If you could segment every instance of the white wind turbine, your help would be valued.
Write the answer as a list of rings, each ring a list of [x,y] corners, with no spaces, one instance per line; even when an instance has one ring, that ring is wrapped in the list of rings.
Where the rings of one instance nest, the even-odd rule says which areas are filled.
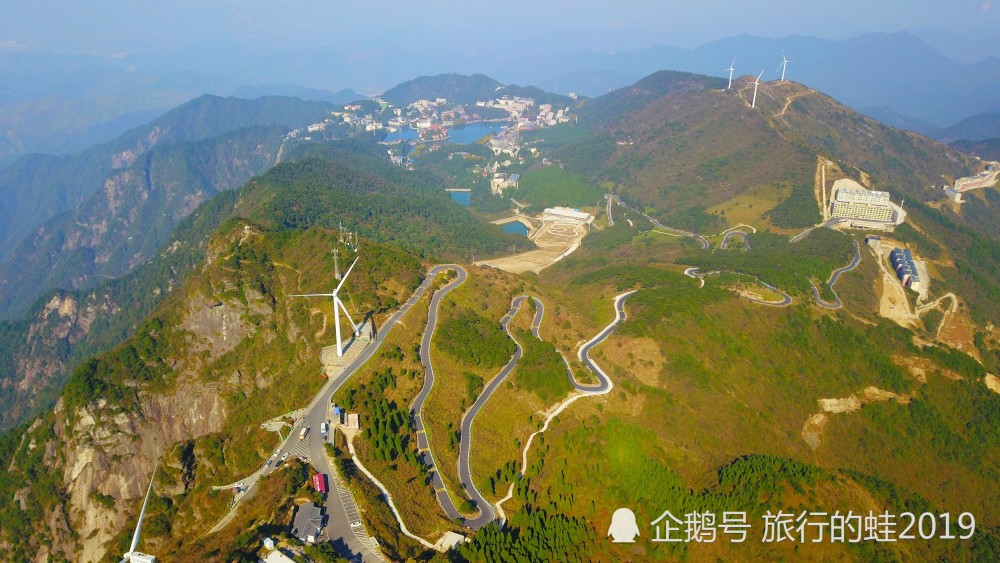
[[[755,109],[755,103],[759,82],[764,70],[762,70],[758,77],[756,79],[754,83],[754,90],[752,102],[751,107]]]
[[[731,90],[732,79],[734,70],[735,56],[733,60],[731,63],[730,67],[723,70],[729,72],[729,80],[727,88],[727,90]]]
[[[334,310],[335,332],[337,344],[337,356],[342,358],[344,349],[342,341],[340,321],[339,320],[341,311],[345,315],[353,328],[355,337],[359,334],[359,327],[354,323],[349,314],[346,307],[340,299],[338,293],[348,277],[360,257],[357,257],[343,276],[340,282],[332,293],[316,294],[302,294],[292,295],[289,297],[332,297]]]
[[[779,66],[781,69],[781,82],[785,81],[785,75],[788,63],[793,62],[788,60],[782,50],[782,61]]]
[[[125,553],[120,563],[156,563],[156,558],[154,556],[136,551],[140,538],[143,519],[152,488],[156,472],[156,466],[155,466],[145,498],[131,542],[129,551]]]

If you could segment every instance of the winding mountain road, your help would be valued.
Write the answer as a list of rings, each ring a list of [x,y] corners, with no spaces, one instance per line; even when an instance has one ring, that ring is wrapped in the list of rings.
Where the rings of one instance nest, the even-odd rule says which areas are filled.
[[[432,470],[432,482],[438,504],[450,519],[464,522],[467,527],[476,531],[496,519],[490,504],[476,488],[471,473],[470,463],[473,433],[472,426],[475,418],[497,388],[514,369],[524,352],[519,342],[510,334],[509,325],[528,297],[523,295],[513,299],[510,309],[500,322],[502,329],[515,341],[515,352],[509,361],[484,389],[472,406],[464,413],[460,428],[458,471],[460,484],[479,509],[479,515],[472,517],[463,516],[454,503],[440,474],[430,443],[422,416],[425,402],[433,388],[435,379],[432,361],[430,355],[431,345],[437,322],[438,310],[442,299],[450,292],[464,283],[468,274],[461,266],[451,264],[437,266],[430,271],[429,279],[446,270],[456,271],[457,278],[437,291],[432,298],[420,351],[421,362],[425,371],[424,385],[411,405],[417,436],[418,447],[424,461]],[[537,337],[545,306],[535,298],[537,308],[531,331]]]
[[[430,353],[432,341],[437,322],[437,314],[441,301],[449,292],[458,287],[467,279],[467,272],[459,265],[441,265],[431,270],[429,279],[446,270],[456,271],[457,278],[436,292],[432,298],[420,351],[421,362],[426,372],[424,384],[411,406],[417,434],[418,447],[424,461],[431,469],[436,498],[444,513],[452,520],[461,521],[471,530],[478,530],[495,520],[498,516],[492,505],[476,488],[471,470],[471,452],[473,445],[473,425],[476,417],[500,385],[515,368],[523,355],[523,348],[510,331],[509,324],[529,298],[535,302],[536,309],[531,328],[532,336],[540,338],[539,329],[544,316],[544,305],[538,298],[521,295],[514,298],[510,309],[500,321],[501,327],[515,343],[515,351],[508,363],[493,377],[463,416],[460,427],[458,470],[460,485],[477,506],[478,514],[472,517],[463,516],[454,503],[438,470],[422,417],[422,409],[434,385],[434,373]],[[558,414],[569,403],[582,396],[608,393],[614,385],[600,367],[588,357],[591,349],[605,340],[613,330],[625,318],[624,299],[635,292],[628,292],[615,297],[616,316],[613,322],[580,348],[578,355],[581,360],[598,378],[596,386],[578,383],[567,366],[567,377],[578,394],[573,396],[552,415]],[[530,438],[525,447],[525,456],[531,443]]]
[[[832,303],[824,301],[820,295],[819,289],[815,283],[810,280],[815,301],[821,307],[829,309],[837,309],[842,307],[842,302],[835,290],[834,287],[840,275],[857,267],[861,260],[860,246],[857,240],[853,239],[852,241],[855,247],[855,257],[847,266],[834,270],[828,280],[827,285],[834,295],[836,300]]]
[[[720,245],[720,249],[726,249],[730,238],[736,236],[740,237],[743,241],[744,245],[747,250],[750,250],[751,247],[748,235],[746,232],[739,230],[734,230],[726,233],[723,238]]]
[[[592,339],[579,348],[578,359],[599,378],[599,384],[595,386],[585,386],[581,385],[571,378],[571,382],[577,390],[594,395],[604,394],[610,391],[614,385],[603,371],[600,366],[590,359],[589,354],[593,347],[603,342],[611,333],[626,317],[626,313],[624,309],[624,301],[636,291],[630,291],[616,296],[614,303],[616,315],[614,320]]]
[[[633,212],[643,216],[648,220],[656,227],[665,231],[671,231],[660,234],[666,234],[676,236],[690,237],[696,240],[702,249],[707,249],[711,246],[705,237],[696,233],[676,228],[664,226],[662,223],[653,217],[639,210],[632,208],[626,204],[619,198],[617,200],[619,205]]]
[[[782,299],[779,301],[767,301],[740,294],[743,298],[754,303],[770,306],[783,307],[792,303],[792,298],[788,294],[772,285],[765,282],[756,277],[745,274],[737,274],[742,275],[753,278],[762,285],[781,295]],[[721,271],[715,271],[703,273],[698,272],[699,268],[695,267],[685,269],[684,274],[689,277],[700,281],[700,287],[704,287],[704,276],[721,274]]]
[[[514,355],[508,363],[490,382],[464,416],[461,425],[461,434],[459,460],[459,478],[462,486],[480,509],[480,516],[466,520],[466,525],[477,530],[493,521],[496,517],[489,502],[477,489],[471,474],[471,451],[473,440],[473,423],[475,418],[498,387],[513,370],[523,355],[523,350],[520,344],[509,331],[509,324],[516,315],[520,307],[529,297],[522,295],[514,298],[510,310],[501,321],[501,327],[514,341],[516,346]],[[544,312],[544,306],[538,298],[533,298],[536,304],[536,312],[532,326],[532,336],[539,337],[538,331]]]
[[[418,448],[426,465],[432,470],[432,482],[439,505],[448,517],[453,520],[464,520],[463,516],[457,509],[449,496],[443,480],[438,472],[422,417],[423,406],[433,387],[434,381],[434,374],[430,356],[431,341],[436,327],[438,309],[442,298],[467,280],[467,271],[459,265],[440,265],[432,268],[427,279],[431,280],[442,271],[451,270],[457,274],[456,279],[450,282],[435,293],[431,300],[426,326],[420,348],[420,357],[425,373],[424,385],[411,404],[411,410],[414,420]]]

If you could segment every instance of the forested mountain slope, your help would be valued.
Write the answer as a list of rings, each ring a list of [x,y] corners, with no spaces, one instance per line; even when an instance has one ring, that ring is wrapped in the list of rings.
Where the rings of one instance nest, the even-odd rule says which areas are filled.
[[[53,216],[74,208],[102,187],[110,173],[134,165],[139,157],[154,147],[186,141],[196,141],[237,129],[255,126],[283,125],[293,129],[320,120],[334,107],[318,102],[305,102],[296,98],[268,97],[250,100],[204,95],[174,109],[147,124],[130,130],[116,139],[71,156],[27,155],[0,171],[0,258],[4,258],[13,250],[14,244],[34,228]]]
[[[410,173],[383,161],[374,148],[352,142],[308,147],[309,158],[279,166],[236,192],[224,192],[202,205],[166,239],[152,261],[123,278],[107,281],[89,290],[58,291],[36,302],[22,320],[5,322],[0,337],[0,354],[4,354],[0,402],[4,405],[2,423],[7,427],[55,398],[75,364],[96,351],[110,347],[132,332],[140,320],[202,260],[207,235],[234,213],[275,229],[301,229],[313,226],[336,228],[342,223],[366,238],[394,243],[430,260],[464,260],[471,254],[489,256],[524,247],[528,241],[477,220],[440,190],[440,179],[424,173]]]
[[[109,172],[102,189],[95,191],[77,206],[50,219],[27,235],[0,265],[0,316],[17,319],[41,295],[51,289],[85,289],[104,279],[120,277],[148,260],[160,248],[175,226],[199,205],[221,191],[235,188],[274,165],[287,128],[282,125],[241,129],[199,141],[186,141],[155,147],[128,166]]]

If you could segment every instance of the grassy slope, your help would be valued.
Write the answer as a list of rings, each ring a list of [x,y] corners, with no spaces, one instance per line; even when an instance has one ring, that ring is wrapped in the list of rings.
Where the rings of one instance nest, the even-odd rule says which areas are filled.
[[[642,291],[629,301],[630,321],[594,354],[620,386],[606,399],[586,400],[568,411],[555,426],[535,459],[545,459],[531,488],[540,496],[531,504],[589,518],[600,531],[614,506],[639,506],[652,521],[665,506],[643,504],[625,495],[629,489],[605,488],[617,478],[660,472],[662,479],[679,479],[682,487],[717,487],[714,469],[747,452],[815,461],[833,468],[844,467],[883,477],[927,497],[940,510],[989,512],[981,495],[997,477],[988,460],[996,457],[995,447],[975,447],[962,472],[966,495],[939,493],[939,487],[950,480],[941,468],[962,465],[954,461],[917,467],[912,458],[936,458],[949,452],[934,444],[906,442],[911,449],[897,461],[886,461],[871,440],[863,453],[856,453],[856,435],[845,440],[839,429],[814,457],[798,434],[806,417],[817,410],[817,398],[846,396],[871,383],[883,388],[914,389],[922,387],[893,365],[889,356],[907,340],[894,329],[867,329],[848,320],[817,320],[815,308],[770,309],[745,303],[710,284],[701,290],[687,278],[663,273],[664,288]],[[847,477],[835,486],[818,488],[789,506],[868,506],[876,492],[869,486],[858,487]],[[957,389],[935,389],[928,386],[946,419],[958,426],[980,417],[947,398]],[[866,414],[838,417],[836,424],[862,425]],[[844,338],[860,338],[865,347],[845,343]],[[963,384],[983,399],[986,392]],[[865,408],[866,413],[883,407],[879,405]],[[948,548],[937,543],[931,550]],[[865,431],[868,437],[877,424]]]
[[[459,431],[462,417],[482,390],[481,386],[470,394],[467,374],[480,378],[483,386],[493,378],[508,361],[509,357],[497,358],[484,364],[474,365],[442,350],[439,341],[445,326],[468,313],[478,315],[494,323],[491,328],[496,331],[495,337],[509,342],[499,325],[499,321],[508,310],[513,289],[507,275],[489,270],[471,270],[466,282],[442,300],[438,316],[438,327],[431,351],[435,372],[435,383],[424,407],[424,419],[437,466],[457,506],[461,506],[462,492],[457,475],[458,441],[448,437]]]

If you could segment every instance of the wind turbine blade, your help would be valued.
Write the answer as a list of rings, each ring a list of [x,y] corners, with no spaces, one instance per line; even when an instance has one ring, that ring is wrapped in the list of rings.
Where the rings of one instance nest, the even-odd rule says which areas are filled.
[[[334,293],[325,293],[323,294],[301,294],[289,295],[289,297],[331,297],[335,295]]]
[[[333,292],[333,296],[336,296],[342,286],[348,277],[360,257],[356,257],[347,271],[343,276],[340,282],[336,288]]]
[[[128,563],[129,558],[127,555],[126,557],[122,559],[119,563]]]
[[[130,546],[129,553],[134,553],[140,540],[142,524],[143,520],[155,477],[157,465],[154,465],[154,470],[151,476],[150,482],[140,514],[137,524]]]
[[[359,330],[358,325],[354,323],[344,303],[338,297],[335,301],[335,307],[339,307],[341,312],[345,315],[347,319],[353,328],[356,334]]]
[[[735,56],[731,63],[730,67],[733,67],[735,63],[735,58],[736,58]]]
[[[762,77],[764,70],[762,70],[760,74],[758,76],[755,82],[755,83],[760,81],[761,76]]]

